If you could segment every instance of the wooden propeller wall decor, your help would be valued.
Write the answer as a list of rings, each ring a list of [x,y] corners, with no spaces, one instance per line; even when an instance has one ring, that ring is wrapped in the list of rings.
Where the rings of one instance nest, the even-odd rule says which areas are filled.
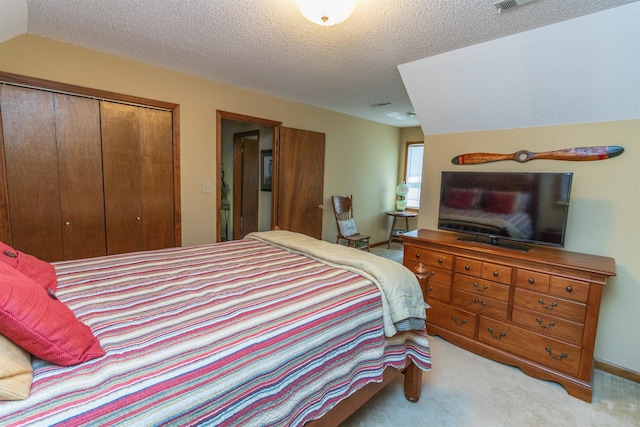
[[[473,153],[464,154],[457,156],[452,159],[452,163],[458,165],[466,165],[487,163],[496,161],[513,160],[522,163],[532,160],[539,159],[553,160],[582,161],[603,160],[618,156],[624,152],[624,148],[619,146],[596,146],[592,147],[582,147],[535,153],[525,150],[521,150],[511,154]]]

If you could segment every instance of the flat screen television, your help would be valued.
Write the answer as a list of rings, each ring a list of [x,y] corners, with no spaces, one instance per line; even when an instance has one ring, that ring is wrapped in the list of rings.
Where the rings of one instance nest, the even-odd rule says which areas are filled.
[[[463,233],[469,236],[460,239],[527,250],[531,248],[530,244],[546,245],[560,247],[564,246],[573,173],[537,172],[456,172],[442,171],[438,225],[439,229]]]

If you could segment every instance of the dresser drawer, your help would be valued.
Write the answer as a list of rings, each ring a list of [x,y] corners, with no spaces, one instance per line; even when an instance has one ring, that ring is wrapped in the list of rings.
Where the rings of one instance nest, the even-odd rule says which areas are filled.
[[[562,299],[552,295],[531,292],[520,288],[516,288],[514,294],[514,305],[541,313],[559,317],[579,323],[584,323],[586,308],[585,304]]]
[[[513,325],[481,317],[478,336],[479,341],[512,353],[568,375],[576,376],[579,368],[581,351],[580,347],[549,338]]]
[[[452,304],[459,306],[476,313],[499,319],[507,320],[508,303],[499,301],[484,296],[456,290],[454,289],[451,300]]]
[[[553,276],[550,281],[549,293],[556,296],[585,303],[588,301],[589,291],[589,283]]]
[[[470,259],[461,257],[457,257],[455,264],[455,272],[478,277],[481,277],[482,271],[482,262],[477,260]]]
[[[449,302],[450,296],[450,286],[441,284],[428,282],[427,285],[427,289],[422,289],[424,297],[427,302],[431,303],[434,298],[438,299],[444,302]]]
[[[505,284],[510,284],[511,280],[512,268],[505,266],[483,262],[482,265],[482,272],[481,277],[485,279],[494,281]]]
[[[431,266],[435,266],[451,271],[453,264],[453,255],[442,253],[420,248],[413,246],[405,245],[404,260],[409,261],[421,262]]]
[[[434,301],[429,302],[431,307],[427,312],[427,330],[430,323],[444,328],[456,333],[473,338],[475,334],[476,318],[475,314],[464,310],[452,307],[452,306]]]
[[[548,274],[530,271],[528,270],[518,269],[516,275],[516,286],[522,287],[522,288],[538,292],[547,293],[549,289],[550,275]]]
[[[532,330],[548,336],[572,341],[576,343],[581,343],[583,335],[584,328],[583,324],[573,322],[559,318],[539,313],[518,307],[514,307],[512,314],[512,322],[524,326]]]
[[[454,289],[460,290],[483,296],[501,301],[508,302],[510,287],[506,285],[486,280],[460,274],[456,274],[454,280]]]

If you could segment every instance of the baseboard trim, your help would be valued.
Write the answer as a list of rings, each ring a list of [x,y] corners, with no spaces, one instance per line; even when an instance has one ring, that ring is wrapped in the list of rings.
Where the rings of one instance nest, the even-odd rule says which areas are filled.
[[[640,373],[635,371],[624,368],[617,365],[606,362],[596,359],[595,362],[595,368],[603,371],[623,378],[629,380],[640,383]]]

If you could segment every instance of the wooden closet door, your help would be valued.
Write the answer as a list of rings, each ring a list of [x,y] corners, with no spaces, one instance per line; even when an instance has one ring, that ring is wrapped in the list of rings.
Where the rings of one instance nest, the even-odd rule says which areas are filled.
[[[60,94],[54,94],[55,105],[56,133],[60,187],[64,259],[73,259],[102,256],[106,254],[105,223],[101,142],[99,100]]]
[[[157,110],[146,108],[139,108],[140,130],[140,138],[142,209],[142,245],[144,250],[152,250],[175,246],[175,218],[173,162],[173,144],[172,113],[168,111]]]
[[[64,259],[57,154],[53,93],[26,88],[3,85],[0,89],[0,111],[2,111],[2,124],[6,170],[7,189],[9,204],[9,215],[11,223],[11,245],[17,249],[48,261],[56,261]]]
[[[140,156],[139,125],[139,107],[101,101],[101,118],[106,228],[107,254],[116,254],[142,250],[142,220]]]

